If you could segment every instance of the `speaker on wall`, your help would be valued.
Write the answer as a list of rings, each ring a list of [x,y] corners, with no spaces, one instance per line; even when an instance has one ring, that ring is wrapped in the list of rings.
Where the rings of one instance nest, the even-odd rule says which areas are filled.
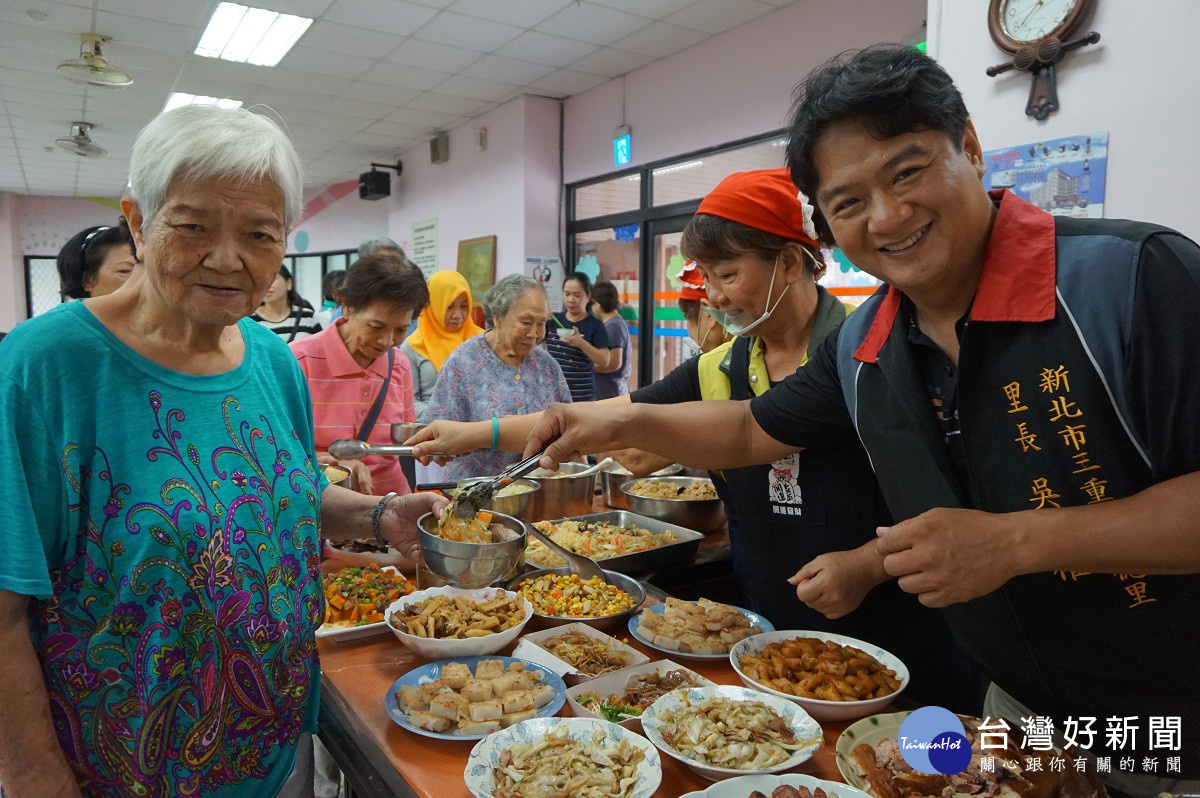
[[[430,157],[432,163],[443,163],[449,160],[449,143],[447,134],[443,133],[430,140]]]
[[[373,170],[359,174],[359,195],[361,199],[373,201],[390,196],[390,175],[385,172]]]

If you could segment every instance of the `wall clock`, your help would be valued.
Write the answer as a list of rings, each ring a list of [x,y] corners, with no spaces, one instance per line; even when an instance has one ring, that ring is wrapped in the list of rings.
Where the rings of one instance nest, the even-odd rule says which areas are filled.
[[[987,74],[992,77],[1014,68],[1032,73],[1032,85],[1025,113],[1041,121],[1058,108],[1055,67],[1067,51],[1100,41],[1100,34],[1094,31],[1075,41],[1067,41],[1098,0],[990,0],[988,11],[988,26],[991,37],[998,47],[1013,58],[1010,62],[988,68]]]

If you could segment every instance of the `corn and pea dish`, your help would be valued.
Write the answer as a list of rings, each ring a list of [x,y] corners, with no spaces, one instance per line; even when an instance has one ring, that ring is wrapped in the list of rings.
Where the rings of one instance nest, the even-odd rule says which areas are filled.
[[[596,577],[584,581],[576,574],[545,574],[522,582],[517,589],[530,600],[535,613],[547,616],[581,618],[597,618],[621,613],[634,607],[635,600],[629,593],[614,585],[608,584]]]

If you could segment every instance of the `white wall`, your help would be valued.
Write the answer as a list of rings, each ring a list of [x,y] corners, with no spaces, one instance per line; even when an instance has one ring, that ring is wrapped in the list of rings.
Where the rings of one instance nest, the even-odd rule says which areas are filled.
[[[632,127],[634,164],[643,164],[786,127],[794,86],[816,65],[844,50],[882,42],[913,41],[920,36],[926,11],[925,0],[799,0],[676,54],[566,100],[565,148],[565,179],[568,183],[613,171],[611,142],[614,130],[624,122]]]
[[[1031,81],[1028,73],[1006,73],[995,78],[986,77],[985,68],[1008,60],[989,38],[986,22],[988,0],[931,0],[929,6],[931,54],[947,69],[962,92],[985,149],[994,149],[1102,130],[1110,131],[1104,215],[1109,218],[1133,218],[1168,225],[1194,238],[1200,238],[1200,220],[1193,173],[1182,155],[1182,140],[1200,127],[1200,83],[1193,57],[1195,32],[1200,31],[1200,4],[1192,0],[1148,0],[1144,2],[1105,0],[1096,4],[1095,16],[1080,29],[1100,32],[1102,41],[1067,54],[1057,68],[1059,109],[1041,123],[1024,114]]]

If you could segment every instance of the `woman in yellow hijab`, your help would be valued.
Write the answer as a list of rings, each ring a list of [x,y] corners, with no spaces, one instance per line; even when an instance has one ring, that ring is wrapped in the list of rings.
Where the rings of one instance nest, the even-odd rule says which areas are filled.
[[[466,340],[485,331],[471,319],[472,301],[469,287],[465,277],[456,271],[441,270],[432,274],[428,281],[430,301],[418,318],[416,331],[406,339],[400,348],[409,359],[413,378],[416,415],[420,417],[432,393],[440,369],[451,353]]]

